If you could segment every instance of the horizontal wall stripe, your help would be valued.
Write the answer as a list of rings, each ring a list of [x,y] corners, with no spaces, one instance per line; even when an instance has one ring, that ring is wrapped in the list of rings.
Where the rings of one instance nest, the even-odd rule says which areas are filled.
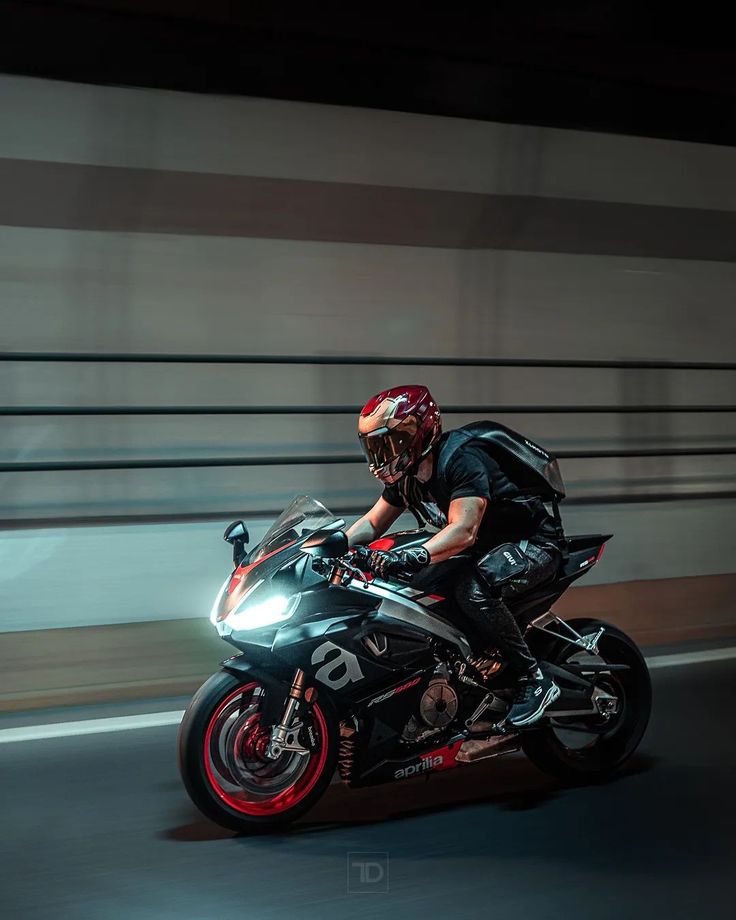
[[[273,456],[168,458],[134,459],[118,459],[0,462],[0,472],[8,473],[49,472],[97,470],[133,470],[232,467],[314,466],[352,464],[363,464],[367,461],[362,454],[328,454],[319,456],[294,454]],[[557,450],[553,455],[559,459],[609,459],[720,456],[736,456],[736,445],[675,448],[622,448],[599,450]]]
[[[0,225],[128,232],[230,236],[467,249],[499,249],[705,260],[736,261],[736,212],[523,196],[501,195],[214,174],[5,159],[0,159]]]
[[[482,367],[542,369],[579,369],[662,370],[688,372],[693,370],[714,371],[736,371],[736,362],[645,360],[539,358],[495,357],[378,355],[266,354],[212,353],[86,352],[0,352],[0,363],[25,363],[158,364],[304,365],[309,366],[404,366],[460,368],[465,367]]]
[[[244,517],[242,508],[197,512],[165,513],[140,513],[73,516],[68,515],[9,518],[0,518],[0,534],[4,531],[74,527],[215,522],[227,522]],[[565,498],[562,508],[617,505],[660,504],[688,501],[736,501],[736,490],[727,488],[719,489],[700,488],[693,490],[654,491],[650,492],[607,493],[572,495]],[[370,505],[370,500],[366,500],[361,506],[355,503],[345,507],[332,505],[329,509],[335,516],[360,516]],[[249,509],[246,516],[250,518],[263,518],[271,520],[276,518],[285,510],[281,507],[276,509]]]
[[[357,415],[361,410],[361,405],[263,405],[257,406],[235,405],[140,405],[50,406],[0,406],[0,417],[73,417],[96,416],[181,416],[227,415],[272,416],[299,415]],[[476,405],[444,405],[442,409],[443,415],[457,414],[562,414],[647,414],[736,413],[736,405],[633,405],[621,404],[616,405],[543,405],[498,406]]]
[[[392,111],[261,98],[146,90],[27,78],[0,74],[0,107],[9,130],[0,138],[0,156],[20,159],[354,183],[415,187],[482,193],[527,194],[589,200],[714,209],[736,210],[736,188],[730,178],[736,169],[736,149],[711,145],[433,116]]]

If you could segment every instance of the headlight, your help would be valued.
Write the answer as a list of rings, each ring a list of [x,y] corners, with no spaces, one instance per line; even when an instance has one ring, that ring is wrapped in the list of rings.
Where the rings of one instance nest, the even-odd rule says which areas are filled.
[[[220,604],[232,577],[228,576],[223,583],[214,601],[209,617],[211,623],[216,626],[218,622],[219,616]]]
[[[228,577],[223,584],[216,598],[210,613],[210,621],[216,626],[225,621],[231,616],[239,611],[248,597],[263,583],[264,579],[260,579],[252,585],[242,594],[234,599],[232,608],[229,611],[227,606],[222,606],[223,599],[230,584],[232,578]]]
[[[253,630],[288,620],[296,610],[301,596],[297,594],[289,598],[282,595],[275,595],[262,602],[254,604],[249,604],[226,617],[224,623],[234,631]]]

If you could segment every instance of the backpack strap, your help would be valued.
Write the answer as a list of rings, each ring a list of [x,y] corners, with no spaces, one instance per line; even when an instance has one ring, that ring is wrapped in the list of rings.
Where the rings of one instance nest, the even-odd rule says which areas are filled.
[[[411,512],[415,519],[417,523],[419,529],[424,529],[428,523],[421,514],[418,509],[412,506],[407,506],[409,511]]]
[[[552,509],[552,513],[558,532],[558,537],[562,551],[565,555],[567,552],[567,541],[565,537],[564,529],[559,508],[559,502],[556,498],[551,501]]]
[[[404,502],[405,508],[411,512],[415,519],[420,529],[425,528],[428,522],[421,513],[418,506],[419,501],[412,501],[412,497],[408,493],[409,488],[416,488],[416,484],[413,481],[413,477],[409,476],[405,476],[401,482],[399,491]]]

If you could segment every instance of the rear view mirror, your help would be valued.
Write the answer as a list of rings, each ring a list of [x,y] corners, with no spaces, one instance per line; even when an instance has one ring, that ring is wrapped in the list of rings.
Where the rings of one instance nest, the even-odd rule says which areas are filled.
[[[337,558],[345,554],[348,550],[348,539],[344,532],[340,531],[319,530],[306,539],[302,545],[302,549],[317,558]]]
[[[224,540],[232,545],[233,549],[233,562],[236,568],[238,566],[246,554],[245,548],[249,540],[249,534],[246,524],[241,520],[230,523],[225,531],[223,536]]]

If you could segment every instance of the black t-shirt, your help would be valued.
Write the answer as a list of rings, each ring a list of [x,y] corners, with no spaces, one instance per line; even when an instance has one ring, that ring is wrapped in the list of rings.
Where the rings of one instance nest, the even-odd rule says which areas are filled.
[[[448,435],[444,434],[433,451],[434,460],[432,476],[425,484],[408,475],[397,483],[384,488],[383,498],[394,507],[413,508],[430,523],[438,527],[445,526],[450,503],[453,499],[467,497],[485,498],[488,502],[478,533],[475,550],[485,551],[502,543],[529,539],[558,543],[560,535],[555,521],[538,497],[524,495],[478,440],[457,448],[446,466],[443,477],[437,476],[437,458]]]

